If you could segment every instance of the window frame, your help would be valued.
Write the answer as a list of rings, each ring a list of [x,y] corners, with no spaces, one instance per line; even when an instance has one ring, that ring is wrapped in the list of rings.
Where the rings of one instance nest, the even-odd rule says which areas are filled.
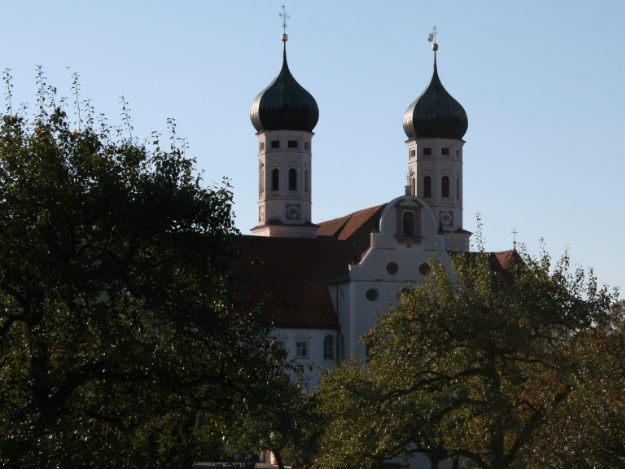
[[[309,341],[307,340],[302,340],[300,339],[296,341],[295,346],[295,357],[298,359],[308,359],[310,356],[310,352]],[[304,353],[301,352],[304,351]]]
[[[336,355],[335,354],[335,342],[334,338],[330,333],[324,337],[323,344],[323,354],[324,360],[334,360]]]

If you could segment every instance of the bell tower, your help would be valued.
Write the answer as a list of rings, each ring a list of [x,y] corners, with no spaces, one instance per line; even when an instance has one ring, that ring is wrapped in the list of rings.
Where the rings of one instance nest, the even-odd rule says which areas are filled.
[[[468,251],[470,232],[463,229],[463,175],[462,175],[464,136],[468,127],[468,120],[464,108],[445,89],[439,77],[437,69],[437,54],[436,29],[429,37],[434,54],[433,75],[427,88],[406,110],[403,117],[403,126],[408,139],[408,192],[424,200],[433,210],[437,219],[439,231],[445,235],[446,251]]]
[[[263,236],[294,237],[316,238],[317,226],[311,223],[312,195],[312,144],[313,130],[318,121],[319,113],[316,101],[311,94],[298,83],[290,72],[287,61],[286,44],[288,37],[286,33],[286,15],[283,11],[283,58],[281,70],[276,77],[256,98],[252,104],[250,118],[256,130],[259,144],[258,157],[259,185],[258,216],[258,224],[251,230],[253,234]]]

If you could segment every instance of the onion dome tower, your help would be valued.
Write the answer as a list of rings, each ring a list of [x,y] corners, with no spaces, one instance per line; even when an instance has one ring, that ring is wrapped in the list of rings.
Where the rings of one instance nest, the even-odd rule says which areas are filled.
[[[286,44],[288,37],[285,31],[282,36],[283,46],[283,60],[281,70],[273,81],[256,97],[251,106],[250,118],[256,130],[259,143],[259,184],[258,225],[251,230],[254,235],[288,237],[316,237],[317,226],[311,223],[311,143],[314,128],[317,123],[319,115],[317,104],[313,96],[298,83],[290,72],[287,61]],[[282,16],[286,21],[287,15],[283,12]],[[282,24],[286,32],[286,22]]]
[[[462,228],[462,209],[463,205],[462,188],[462,165],[464,137],[468,126],[467,114],[459,102],[450,95],[444,87],[439,77],[437,67],[437,56],[436,27],[429,37],[434,53],[434,61],[433,74],[429,85],[423,92],[406,110],[403,117],[403,128],[408,138],[407,143],[409,155],[408,160],[408,185],[407,190],[411,195],[420,197],[431,207],[438,219],[439,231],[445,234],[447,251],[468,251],[470,233]]]

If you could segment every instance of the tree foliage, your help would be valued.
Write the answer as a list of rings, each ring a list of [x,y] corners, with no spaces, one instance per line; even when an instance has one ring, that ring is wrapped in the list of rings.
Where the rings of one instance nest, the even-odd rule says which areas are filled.
[[[451,457],[461,458],[464,466],[485,468],[594,466],[611,467],[623,465],[623,405],[618,391],[625,388],[623,369],[623,322],[609,312],[614,297],[604,288],[598,287],[594,275],[571,269],[566,255],[554,266],[546,253],[537,259],[520,254],[506,272],[495,269],[488,253],[455,257],[455,276],[451,276],[440,266],[434,268],[426,283],[399,294],[399,305],[381,316],[373,330],[363,338],[372,351],[367,364],[350,361],[325,378],[318,393],[326,423],[318,464],[324,467],[379,467],[387,459],[400,454],[423,453],[435,461]]]
[[[225,281],[233,251],[232,195],[228,184],[206,188],[196,173],[193,160],[186,157],[175,141],[165,149],[157,139],[145,145],[104,125],[98,128],[90,114],[73,126],[63,108],[55,106],[55,93],[39,73],[39,113],[33,118],[11,112],[9,80],[8,110],[0,121],[0,466],[42,467],[190,465],[192,461],[222,454],[224,431],[244,400],[253,409],[262,390],[257,376],[279,376],[283,362],[272,354],[267,330],[259,326],[253,314],[236,311],[229,302]]]

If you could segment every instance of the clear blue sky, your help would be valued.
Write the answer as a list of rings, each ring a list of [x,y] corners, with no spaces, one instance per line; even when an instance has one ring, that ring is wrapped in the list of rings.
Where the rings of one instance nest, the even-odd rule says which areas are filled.
[[[570,247],[574,264],[595,268],[601,282],[625,288],[625,149],[621,141],[625,127],[625,39],[622,33],[625,3],[620,0],[537,0],[509,1],[479,0],[315,1],[291,0],[288,51],[291,70],[300,83],[314,95],[321,111],[313,148],[313,220],[321,221],[387,201],[402,193],[406,170],[406,150],[401,122],[403,111],[421,92],[431,78],[432,54],[425,38],[435,23],[439,31],[439,72],[447,90],[463,104],[469,116],[464,170],[465,228],[475,229],[475,213],[482,213],[487,249],[500,250],[512,247],[512,230],[535,253],[540,236],[555,256]],[[231,177],[235,193],[237,224],[243,233],[255,224],[257,209],[257,142],[249,118],[249,104],[279,71],[281,54],[280,0],[180,1],[0,1],[2,13],[0,67],[13,69],[16,101],[33,102],[35,65],[44,65],[49,81],[70,96],[71,72],[80,73],[83,94],[113,122],[119,122],[119,97],[123,95],[131,105],[136,135],[147,137],[152,130],[165,130],[166,117],[174,117],[208,183]]]

